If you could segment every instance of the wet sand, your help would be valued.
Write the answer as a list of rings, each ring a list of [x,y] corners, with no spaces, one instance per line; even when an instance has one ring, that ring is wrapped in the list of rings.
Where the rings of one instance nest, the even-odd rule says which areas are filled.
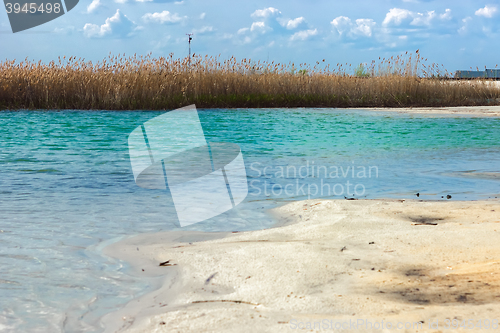
[[[106,254],[131,262],[135,273],[148,279],[157,276],[160,289],[130,302],[123,310],[108,315],[104,320],[109,332],[292,332],[301,328],[319,331],[382,332],[380,325],[388,332],[388,324],[408,326],[396,331],[415,332],[444,332],[450,330],[454,322],[472,319],[475,327],[454,329],[454,333],[477,331],[479,322],[484,328],[500,318],[500,199],[480,201],[358,200],[310,200],[291,203],[272,210],[283,226],[259,231],[214,234],[181,232],[140,235],[114,244],[106,249]],[[197,242],[208,237],[216,239]]]

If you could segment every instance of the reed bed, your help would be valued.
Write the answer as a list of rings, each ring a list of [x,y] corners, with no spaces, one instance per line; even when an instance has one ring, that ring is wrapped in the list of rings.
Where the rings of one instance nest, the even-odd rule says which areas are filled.
[[[59,59],[48,64],[32,62],[27,59],[19,63],[8,61],[0,62],[0,109],[83,109],[142,110],[175,109],[192,103],[201,108],[258,107],[385,107],[500,105],[500,88],[484,80],[464,81],[453,81],[450,74],[435,64],[428,65],[417,50],[416,54],[405,54],[354,67],[348,64],[338,64],[332,69],[323,59],[314,65],[252,61],[248,59],[238,60],[234,57],[223,61],[219,57],[199,56],[195,55],[190,59],[174,59],[172,54],[168,57],[154,58],[150,55],[137,57],[110,56],[102,61],[95,63],[74,57]]]

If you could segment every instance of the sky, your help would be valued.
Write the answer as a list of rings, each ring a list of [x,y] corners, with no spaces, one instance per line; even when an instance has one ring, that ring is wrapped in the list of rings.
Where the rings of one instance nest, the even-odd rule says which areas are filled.
[[[500,0],[439,0],[362,0],[340,1],[312,0],[241,1],[212,0],[81,0],[74,9],[55,20],[22,32],[12,33],[6,11],[0,11],[0,61],[30,59],[47,63],[61,56],[73,56],[99,62],[109,55],[145,55],[151,52],[153,57],[169,56],[172,52],[175,58],[188,56],[188,33],[193,33],[192,52],[200,55],[219,56],[222,60],[234,56],[238,59],[267,60],[288,64],[289,62],[314,64],[323,60],[334,67],[339,63],[358,64],[417,50],[430,63],[437,63],[450,71],[474,68],[493,68],[500,63]]]

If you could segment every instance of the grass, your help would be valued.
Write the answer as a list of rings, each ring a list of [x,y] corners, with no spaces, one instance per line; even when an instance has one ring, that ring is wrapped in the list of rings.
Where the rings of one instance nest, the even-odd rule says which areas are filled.
[[[281,64],[273,62],[254,62],[249,59],[238,60],[233,57],[222,62],[218,57],[193,56],[189,64],[189,59],[175,59],[171,56],[166,58],[110,56],[101,62],[95,63],[72,57],[47,64],[31,62],[27,60],[21,62],[7,61],[0,63],[0,109],[80,109],[145,110],[172,109],[195,103],[198,108],[259,107],[391,107],[500,105],[500,89],[484,80],[464,81],[443,80],[452,76],[436,64],[427,65],[427,59],[423,59],[417,50],[416,55],[405,54],[360,65],[354,69],[349,64],[338,64],[334,70],[324,60],[312,66],[305,64]]]

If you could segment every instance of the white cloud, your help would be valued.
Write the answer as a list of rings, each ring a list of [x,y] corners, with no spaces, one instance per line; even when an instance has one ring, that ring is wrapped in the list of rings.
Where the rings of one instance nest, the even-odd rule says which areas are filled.
[[[431,26],[433,21],[438,18],[441,20],[451,20],[451,10],[447,8],[443,14],[437,15],[435,11],[427,11],[426,13],[414,12],[406,9],[396,8],[390,9],[381,25],[386,27],[391,26],[399,26],[406,21],[408,25],[417,26]]]
[[[194,28],[193,33],[198,34],[206,34],[215,31],[214,27],[212,26],[203,26],[203,27],[199,29],[195,29]]]
[[[467,32],[468,28],[468,22],[472,20],[472,18],[471,17],[467,17],[463,19],[462,20],[463,25],[457,30],[459,34],[463,34]]]
[[[93,0],[87,7],[87,13],[91,13],[97,9],[98,7],[102,6],[102,2],[101,4],[100,0]]]
[[[263,33],[265,33],[267,29],[266,28],[265,22],[253,22],[251,26],[250,31],[259,31]]]
[[[284,29],[291,30],[299,28],[306,29],[308,26],[304,17],[299,17],[292,19],[285,17],[283,17],[281,11],[276,8],[270,7],[261,9],[254,11],[251,15],[255,22],[254,22],[252,31],[257,30],[257,28],[262,28],[262,23],[259,22],[264,22],[266,27],[265,32],[272,31],[284,33],[283,27]]]
[[[270,7],[262,9],[254,11],[251,15],[254,21],[249,29],[249,31],[257,33],[258,32],[264,34],[272,31],[278,34],[289,34],[288,30],[300,29],[304,30],[312,28],[307,23],[304,17],[299,17],[292,19],[282,16],[282,13],[277,8]],[[239,29],[239,33],[247,32],[245,30]]]
[[[200,14],[199,18],[203,20],[206,16],[206,13],[204,12],[201,14]]]
[[[445,13],[439,15],[439,18],[442,20],[450,20],[452,17],[451,13],[451,9],[447,9],[446,8]]]
[[[374,27],[377,24],[371,19],[356,19],[356,25],[353,27],[352,32],[355,35],[370,37],[372,36],[372,31]]]
[[[478,9],[475,13],[476,16],[483,16],[487,18],[491,18],[497,13],[498,9],[496,6],[491,6],[487,5],[483,8]]]
[[[285,26],[288,20],[283,18],[281,13],[278,9],[271,7],[267,7],[269,8],[260,9],[253,12],[251,16],[254,20],[250,28],[250,31],[256,33],[265,34],[271,31],[278,32],[283,32]]]
[[[408,10],[404,9],[397,8],[394,8],[390,9],[385,18],[382,24],[386,26],[391,24],[395,25],[399,25],[403,22],[402,21],[412,16],[412,12]]]
[[[383,45],[390,47],[395,47],[403,42],[422,40],[428,39],[432,33],[442,34],[451,32],[459,27],[450,27],[450,22],[452,19],[451,9],[447,9],[439,14],[435,11],[417,12],[406,9],[398,8],[392,8],[386,14],[384,20],[379,24],[372,19],[362,18],[355,20],[345,16],[340,16],[331,21],[332,32],[339,40],[348,39],[361,42],[364,46],[371,45],[374,47],[379,47]]]
[[[135,23],[128,19],[125,15],[121,14],[119,8],[112,17],[106,19],[105,23],[103,25],[99,26],[95,24],[88,23],[84,25],[83,32],[84,36],[88,38],[97,38],[114,35],[124,37],[128,36],[134,29]]]
[[[343,16],[339,16],[330,22],[336,30],[340,36],[347,36],[351,38],[362,37],[371,37],[376,23],[371,19],[357,19],[354,23],[350,18]]]
[[[318,32],[317,29],[307,29],[309,30],[305,30],[294,33],[290,38],[290,41],[301,40],[305,40],[312,36],[317,35]]]
[[[114,0],[114,2],[122,4],[127,3],[127,0]]]
[[[242,45],[249,43],[253,43],[258,42],[262,45],[266,45],[273,41],[280,40],[304,40],[318,33],[318,30],[308,24],[304,17],[291,18],[283,16],[277,8],[269,7],[257,10],[250,15],[253,19],[252,24],[248,27],[242,28],[237,31],[238,39],[233,42]]]
[[[54,33],[57,33],[69,35],[73,33],[76,30],[74,26],[65,26],[67,27],[57,28],[57,26],[54,30]]]
[[[350,19],[350,18],[343,16],[339,16],[330,22],[336,29],[339,34],[342,35],[346,32],[350,30],[350,27],[352,23]]]
[[[414,13],[414,18],[412,22],[410,23],[411,25],[420,26],[430,26],[431,24],[431,20],[435,18],[436,16],[435,11],[430,11],[425,14],[421,13]]]
[[[272,7],[268,7],[268,8],[257,10],[253,13],[251,15],[252,18],[267,18],[272,16],[276,16],[282,13],[277,9]]]
[[[160,13],[148,13],[142,16],[142,19],[146,22],[153,22],[162,24],[167,23],[176,23],[181,22],[183,18],[179,17],[176,13],[172,14],[168,11],[164,11]]]
[[[293,29],[297,28],[300,24],[304,23],[305,21],[304,17],[299,17],[297,18],[288,20],[285,24],[285,27],[290,30]]]

